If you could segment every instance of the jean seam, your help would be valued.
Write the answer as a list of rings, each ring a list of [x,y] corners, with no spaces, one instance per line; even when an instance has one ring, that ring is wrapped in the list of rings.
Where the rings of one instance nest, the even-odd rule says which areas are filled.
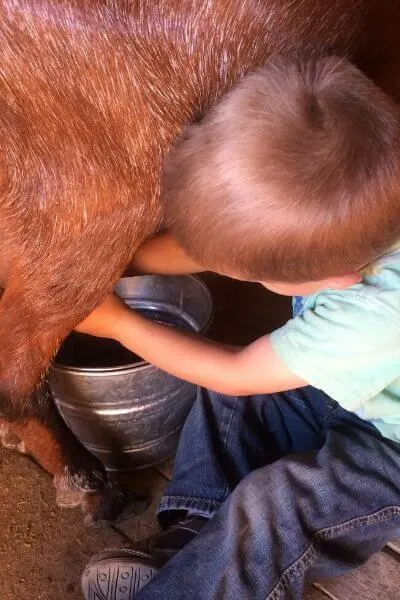
[[[230,415],[229,422],[228,422],[222,448],[222,454],[224,454],[226,450],[228,439],[234,416],[239,400],[237,396],[236,398],[235,405]],[[229,483],[225,477],[225,486],[220,498],[219,502],[222,503],[227,496],[229,492]]]
[[[265,600],[278,600],[282,592],[286,590],[295,577],[310,566],[313,560],[318,554],[318,545],[321,540],[330,539],[354,529],[374,523],[387,520],[395,516],[400,516],[400,506],[388,506],[370,515],[364,515],[338,525],[319,530],[313,534],[309,545],[302,555],[283,572],[274,588],[268,595]]]
[[[322,426],[326,429],[336,413],[338,411],[342,408],[338,402],[328,397],[327,398],[327,402],[329,402],[329,407],[326,414],[321,418]],[[300,398],[298,397],[294,391],[288,390],[286,394],[290,401],[296,404],[302,408],[307,408],[307,404]]]
[[[176,500],[185,501],[187,500],[212,504],[220,505],[221,503],[217,500],[210,499],[192,496],[171,495],[167,495],[165,496],[164,496],[163,500],[168,499],[172,499]]]
[[[337,403],[330,407],[330,409],[324,417],[323,421],[323,425],[325,429],[329,428],[329,426],[332,422],[336,414],[342,410],[342,407]]]
[[[227,426],[226,432],[223,444],[223,452],[225,452],[228,438],[230,430],[234,416],[235,411],[237,407],[239,399],[236,397],[234,408],[231,412],[230,419],[229,417],[229,422]]]
[[[306,407],[306,404],[301,397],[300,399],[293,390],[289,390],[285,392],[287,396],[292,402],[301,406],[304,408]]]

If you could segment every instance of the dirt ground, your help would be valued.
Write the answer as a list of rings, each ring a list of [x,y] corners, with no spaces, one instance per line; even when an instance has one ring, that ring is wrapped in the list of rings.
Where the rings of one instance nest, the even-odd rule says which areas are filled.
[[[143,472],[133,473],[126,478],[131,489],[145,493],[151,498],[151,503],[142,514],[128,517],[114,525],[95,527],[85,527],[80,510],[60,510],[55,503],[55,495],[51,479],[44,471],[27,458],[0,448],[0,600],[83,600],[80,588],[80,574],[91,555],[105,548],[126,546],[156,530],[155,510],[163,489],[171,474],[171,463]],[[289,314],[289,301],[270,294],[258,286],[239,283],[211,276],[205,276],[214,297],[216,316],[209,336],[230,343],[244,343],[282,324]],[[363,569],[334,581],[313,584],[305,591],[305,600],[349,600],[353,595],[364,600],[400,600],[400,571],[399,567],[400,545],[395,544],[371,560]]]

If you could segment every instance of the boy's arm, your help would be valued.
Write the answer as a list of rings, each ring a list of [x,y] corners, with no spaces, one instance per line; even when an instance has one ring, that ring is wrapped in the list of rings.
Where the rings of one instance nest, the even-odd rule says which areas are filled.
[[[127,275],[136,274],[149,274],[180,275],[201,272],[205,270],[202,266],[198,264],[189,257],[175,239],[169,232],[164,232],[151,239],[139,248],[134,257],[126,272]]]
[[[130,309],[115,296],[109,296],[103,304],[93,311],[89,317],[78,326],[76,330],[98,336],[114,338],[127,348],[140,356],[147,361],[177,377],[201,386],[229,395],[243,395],[278,392],[306,385],[304,381],[290,371],[274,351],[267,335],[244,348],[228,346],[212,342],[194,334],[190,334],[148,320]]]

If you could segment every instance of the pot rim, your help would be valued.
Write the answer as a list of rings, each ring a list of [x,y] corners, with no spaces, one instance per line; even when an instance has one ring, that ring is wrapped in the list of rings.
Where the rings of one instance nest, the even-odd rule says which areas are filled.
[[[152,364],[144,360],[143,360],[121,366],[107,367],[74,367],[53,362],[50,369],[56,372],[61,372],[96,377],[127,374],[148,369],[162,370]],[[214,316],[214,304],[208,287],[202,279],[196,275],[186,275],[183,277],[189,277],[196,280],[204,290],[210,302],[211,309],[209,317],[205,325],[197,333],[203,334],[207,332]]]

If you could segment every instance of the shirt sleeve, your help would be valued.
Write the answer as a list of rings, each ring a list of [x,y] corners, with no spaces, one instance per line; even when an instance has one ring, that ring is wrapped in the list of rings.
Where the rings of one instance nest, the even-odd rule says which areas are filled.
[[[387,309],[384,301],[377,301],[358,295],[343,295],[332,293],[322,297],[316,305],[271,334],[270,338],[274,349],[291,371],[315,387],[322,390],[348,410],[357,411],[367,401],[379,394],[382,390],[399,377],[400,371],[400,319],[394,311]]]

